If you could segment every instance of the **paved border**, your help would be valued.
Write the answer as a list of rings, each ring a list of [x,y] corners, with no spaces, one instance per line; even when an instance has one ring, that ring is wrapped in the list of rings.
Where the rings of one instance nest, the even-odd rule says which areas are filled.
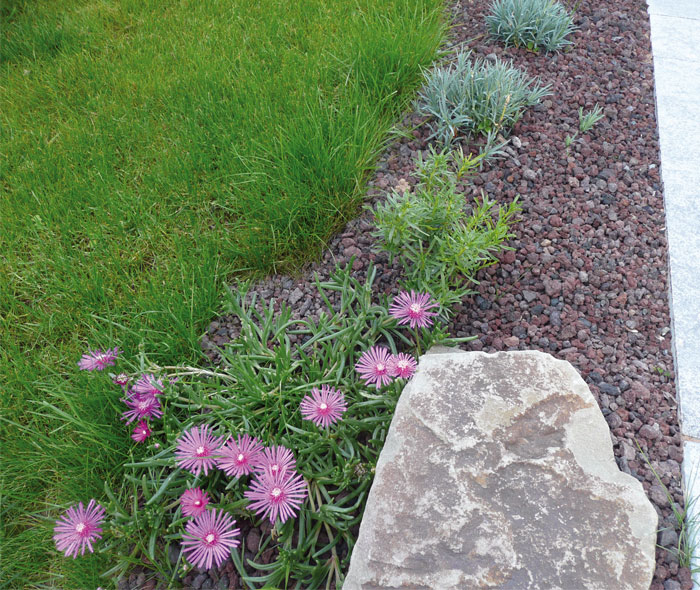
[[[661,174],[664,186],[670,281],[669,288],[676,384],[684,457],[682,468],[686,501],[700,497],[700,2],[696,0],[647,0],[650,20],[657,116],[661,156]],[[694,502],[689,511],[690,521],[700,518],[700,505]],[[700,590],[700,573],[694,576],[694,590]],[[697,551],[693,559],[695,566],[700,565],[700,556]]]

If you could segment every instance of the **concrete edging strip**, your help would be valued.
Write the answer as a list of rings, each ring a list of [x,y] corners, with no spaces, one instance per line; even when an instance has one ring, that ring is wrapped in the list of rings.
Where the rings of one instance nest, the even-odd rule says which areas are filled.
[[[687,523],[700,518],[700,507],[696,502],[700,494],[700,403],[700,148],[694,128],[700,128],[700,3],[695,0],[648,0],[660,151],[669,257],[669,295],[677,394],[684,455],[682,469],[686,502],[691,502]],[[694,590],[700,590],[700,574],[694,574]],[[693,557],[693,566],[700,566],[700,556],[697,551]]]

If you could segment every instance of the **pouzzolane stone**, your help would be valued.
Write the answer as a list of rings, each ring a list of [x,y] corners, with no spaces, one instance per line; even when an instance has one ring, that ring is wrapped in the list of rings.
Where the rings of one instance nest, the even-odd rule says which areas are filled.
[[[609,430],[588,387],[570,364],[536,351],[489,353],[446,352],[422,356],[418,371],[402,393],[378,466],[343,590],[399,589],[425,590],[476,589],[648,590],[653,575],[657,516],[638,481],[619,471],[614,460]]]

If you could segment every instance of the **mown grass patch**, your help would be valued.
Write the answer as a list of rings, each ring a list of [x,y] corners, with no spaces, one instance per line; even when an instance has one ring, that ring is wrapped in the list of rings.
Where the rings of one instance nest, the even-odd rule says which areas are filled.
[[[444,33],[441,0],[275,0],[149,1],[67,0],[63,2],[11,0],[1,8],[0,59],[0,386],[2,393],[2,580],[12,588],[47,580],[62,588],[99,586],[100,559],[63,560],[51,544],[54,507],[101,494],[103,479],[115,481],[132,445],[119,423],[119,396],[72,374],[83,350],[113,343],[135,351],[144,343],[155,361],[164,363],[197,361],[199,335],[218,304],[223,281],[239,271],[258,272],[292,268],[313,255],[360,204],[362,183],[390,129],[420,82],[420,68],[433,60]]]

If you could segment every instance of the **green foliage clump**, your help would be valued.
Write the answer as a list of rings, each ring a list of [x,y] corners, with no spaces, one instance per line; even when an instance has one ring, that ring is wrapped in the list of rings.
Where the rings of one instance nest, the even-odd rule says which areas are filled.
[[[520,209],[516,199],[508,207],[497,206],[482,193],[481,201],[476,199],[469,216],[466,211],[464,195],[457,187],[461,179],[498,151],[497,147],[475,156],[432,151],[426,158],[419,161],[417,172],[419,183],[413,192],[394,192],[375,208],[376,235],[382,249],[399,258],[407,275],[405,288],[430,293],[446,310],[471,293],[477,271],[496,262],[498,253],[509,248],[502,243],[513,235],[508,231]]]
[[[492,6],[490,14],[486,17],[486,23],[490,34],[495,38],[502,40],[506,46],[524,47],[532,51],[538,51],[541,47],[547,51],[555,51],[572,43],[565,37],[575,30],[572,18],[568,13],[564,6],[555,0],[496,0]]]
[[[594,127],[597,122],[604,118],[603,109],[596,103],[593,109],[585,113],[584,114],[583,107],[580,107],[578,111],[579,117],[579,130],[572,135],[567,135],[565,138],[565,145],[567,149],[567,153],[570,146],[575,142],[580,130],[581,133],[585,133]]]
[[[101,550],[116,556],[114,567],[104,575],[118,578],[144,562],[171,588],[191,569],[184,555],[178,553],[186,518],[182,516],[178,500],[185,489],[199,486],[208,493],[214,505],[238,519],[253,519],[258,527],[263,519],[254,515],[243,496],[249,477],[234,479],[217,470],[196,476],[175,466],[174,451],[178,437],[192,427],[210,423],[217,435],[234,436],[245,433],[258,438],[265,446],[282,445],[294,452],[298,470],[308,484],[308,495],[296,517],[263,529],[261,541],[253,560],[245,559],[245,544],[231,551],[234,564],[247,588],[324,588],[341,586],[356,539],[354,529],[360,522],[374,473],[404,381],[399,378],[379,391],[364,384],[354,369],[360,354],[376,342],[386,346],[391,352],[424,350],[435,344],[456,344],[473,338],[449,339],[442,325],[413,333],[400,326],[389,313],[387,296],[374,293],[372,287],[376,273],[371,267],[364,283],[351,276],[351,267],[337,270],[327,283],[316,282],[327,307],[316,320],[296,320],[285,305],[277,312],[272,301],[266,309],[249,296],[245,285],[230,293],[225,311],[240,318],[241,334],[221,351],[222,363],[215,371],[186,367],[160,367],[142,358],[140,372],[152,372],[180,378],[164,392],[164,414],[161,428],[154,427],[153,439],[160,441],[160,446],[150,443],[150,449],[125,465],[125,488],[120,492],[106,486],[108,522]],[[349,406],[342,419],[326,431],[301,418],[300,401],[313,388],[326,384],[341,389]],[[277,558],[265,565],[260,555],[271,548],[277,549]],[[168,560],[178,554],[176,564]]]
[[[541,86],[524,72],[500,60],[490,63],[481,58],[470,60],[470,52],[459,52],[456,62],[448,66],[435,69],[425,74],[425,85],[420,94],[419,111],[434,118],[434,130],[433,137],[437,137],[444,145],[450,145],[459,132],[494,136],[498,133],[507,134],[512,127],[522,116],[525,108],[536,104],[551,91],[549,86]]]
[[[584,114],[583,107],[579,107],[579,128],[582,133],[585,133],[594,127],[597,122],[604,118],[603,109],[596,103],[593,109],[585,113]]]

